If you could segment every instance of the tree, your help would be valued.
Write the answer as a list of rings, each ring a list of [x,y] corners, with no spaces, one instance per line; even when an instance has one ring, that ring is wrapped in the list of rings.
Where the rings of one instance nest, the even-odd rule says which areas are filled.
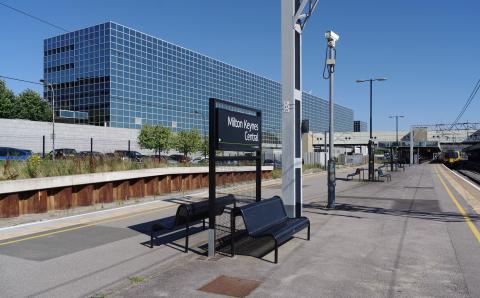
[[[28,88],[17,96],[14,102],[14,112],[15,118],[24,119],[35,121],[52,121],[52,111],[48,103],[42,99],[42,97],[36,92]]]
[[[198,130],[195,129],[191,130],[186,130],[178,132],[175,138],[175,149],[179,152],[183,153],[184,157],[187,157],[190,153],[198,151],[202,149],[202,138]]]
[[[157,151],[155,144],[154,127],[148,124],[144,125],[143,125],[138,136],[138,142],[139,146],[143,149],[155,150],[156,153],[156,149]]]
[[[12,118],[14,117],[14,113],[13,109],[14,105],[13,103],[15,98],[14,93],[9,89],[7,87],[4,81],[0,79],[0,118]]]
[[[204,136],[202,139],[202,143],[200,151],[201,151],[202,155],[206,158],[208,157],[209,153],[209,138],[208,136]]]
[[[172,141],[173,143],[171,131],[169,128],[158,125],[153,126],[147,124],[142,127],[138,137],[138,142],[141,148],[144,149],[154,150],[156,154],[160,154],[164,151],[167,151],[172,148]]]

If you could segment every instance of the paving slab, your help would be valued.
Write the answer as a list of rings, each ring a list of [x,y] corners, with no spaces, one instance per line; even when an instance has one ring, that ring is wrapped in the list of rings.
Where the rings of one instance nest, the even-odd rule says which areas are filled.
[[[260,258],[245,256],[229,257],[225,256],[209,260],[200,258],[193,254],[181,256],[169,270],[155,270],[146,274],[148,281],[140,285],[118,284],[100,291],[114,297],[131,297],[135,296],[150,297],[168,296],[185,297],[206,297],[210,294],[197,290],[220,276],[259,281],[260,285],[250,293],[249,297],[480,297],[480,266],[467,265],[469,261],[478,264],[480,257],[480,245],[465,223],[465,219],[455,207],[436,175],[440,170],[437,165],[425,165],[408,167],[405,172],[392,172],[392,182],[376,183],[341,181],[337,183],[337,210],[325,210],[325,177],[306,179],[305,183],[315,186],[305,188],[305,214],[312,222],[312,241],[304,241],[300,235],[282,246],[279,251],[279,264],[271,264],[272,253]],[[477,224],[479,215],[472,213],[468,216]],[[277,188],[269,190],[273,193],[278,192]],[[457,192],[458,199],[466,204]]]
[[[0,241],[0,288],[2,297],[89,297],[93,296],[122,297],[220,297],[216,294],[198,290],[215,280],[241,281],[256,287],[249,288],[249,297],[480,297],[480,244],[466,223],[465,215],[460,212],[447,192],[446,187],[457,200],[474,226],[478,228],[480,219],[463,195],[468,191],[475,198],[475,193],[458,181],[452,181],[441,165],[425,165],[407,167],[406,171],[392,172],[392,182],[337,181],[337,210],[326,210],[326,175],[322,173],[304,177],[304,215],[309,217],[312,223],[312,241],[306,241],[303,232],[279,248],[279,264],[273,264],[273,252],[256,258],[248,255],[238,255],[233,258],[221,254],[209,259],[204,256],[207,233],[199,229],[191,238],[191,251],[187,254],[182,253],[183,237],[181,232],[170,235],[152,249],[144,244],[150,240],[144,227],[160,218],[173,215],[176,209],[162,204],[172,204],[187,197],[118,210],[123,213],[107,218],[92,216],[93,222],[70,220],[59,225],[64,231],[51,234],[47,231],[32,229],[36,234],[23,235],[22,229],[18,230],[18,242],[1,245],[9,240]],[[266,184],[262,191],[264,197],[281,194],[280,182]],[[343,179],[350,170],[339,170],[337,176]],[[236,293],[228,292],[234,297],[244,290],[241,285]],[[226,290],[221,285],[215,284],[214,290]]]

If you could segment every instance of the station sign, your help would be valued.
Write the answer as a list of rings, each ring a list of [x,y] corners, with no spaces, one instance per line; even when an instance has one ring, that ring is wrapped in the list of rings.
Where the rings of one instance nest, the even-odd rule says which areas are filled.
[[[261,136],[261,117],[251,115],[219,108],[217,108],[217,139],[216,146],[217,150],[234,151],[255,151],[260,148]]]

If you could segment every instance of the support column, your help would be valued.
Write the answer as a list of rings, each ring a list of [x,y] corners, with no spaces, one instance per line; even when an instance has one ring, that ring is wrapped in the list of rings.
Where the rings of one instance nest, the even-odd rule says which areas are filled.
[[[410,165],[413,165],[413,156],[414,142],[414,138],[413,133],[414,135],[413,128],[412,126],[410,133]]]
[[[301,104],[302,97],[301,88],[301,29],[300,25],[294,23],[294,17],[296,13],[300,8],[301,1],[293,0],[281,0],[281,35],[282,83],[282,102],[283,106],[282,119],[282,199],[289,217],[301,217],[303,196],[302,189],[302,166],[301,121],[302,117]]]

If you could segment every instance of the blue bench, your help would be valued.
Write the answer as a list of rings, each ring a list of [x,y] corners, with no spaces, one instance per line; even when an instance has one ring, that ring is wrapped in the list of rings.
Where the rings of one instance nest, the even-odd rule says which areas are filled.
[[[245,225],[247,234],[254,239],[266,237],[272,238],[275,243],[275,263],[278,263],[278,246],[286,242],[292,238],[294,234],[306,228],[308,229],[307,236],[307,240],[310,240],[310,223],[309,219],[305,217],[293,218],[288,218],[281,197],[275,196],[271,198],[243,206],[234,208],[231,217],[231,236],[232,234],[231,246],[232,258],[235,254],[235,218],[242,215]]]
[[[384,176],[387,180],[388,181],[386,182],[391,181],[391,175],[387,173],[384,173],[383,170],[384,169],[378,168],[378,178],[379,182],[381,177],[382,179]]]
[[[354,176],[358,175],[360,180],[360,174],[362,171],[362,169],[358,168],[357,168],[354,173],[347,174],[346,180],[347,179],[348,181],[350,177],[353,181]]]
[[[188,203],[183,203],[178,206],[175,216],[168,217],[160,220],[159,223],[152,225],[150,232],[150,245],[152,249],[154,245],[154,240],[160,232],[167,231],[172,231],[184,227],[186,235],[185,238],[185,245],[184,252],[187,253],[189,246],[189,239],[190,227],[195,224],[202,222],[204,231],[206,227],[205,221],[209,216],[209,207],[208,200],[203,201]],[[226,206],[232,204],[235,206],[235,197],[232,195],[228,195],[220,198],[216,198],[215,203],[215,216],[223,214]]]

